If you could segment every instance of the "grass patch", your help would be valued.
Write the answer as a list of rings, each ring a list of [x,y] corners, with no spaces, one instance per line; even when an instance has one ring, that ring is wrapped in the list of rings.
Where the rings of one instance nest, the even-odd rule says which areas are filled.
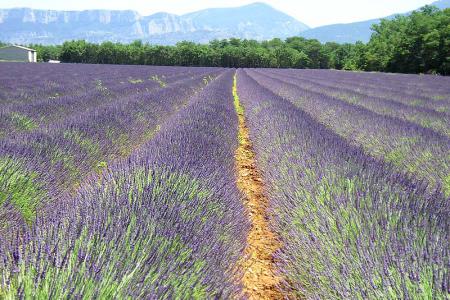
[[[446,99],[448,97],[444,95],[434,95],[432,98],[437,101],[441,101]]]
[[[443,185],[443,190],[446,197],[450,197],[450,174],[449,174],[444,178]]]
[[[37,125],[32,119],[25,115],[15,112],[14,112],[10,114],[11,119],[15,127],[16,128],[23,131],[29,131],[34,129],[37,128]]]
[[[42,199],[44,195],[43,189],[37,181],[38,173],[26,171],[23,164],[16,159],[4,158],[0,158],[0,204],[2,204],[6,201],[10,201],[21,213],[24,219],[30,224],[34,218],[36,206]]]
[[[406,159],[406,155],[403,149],[396,149],[391,151],[385,156],[385,160],[395,165],[396,166],[401,166],[405,160]]]
[[[233,80],[233,85],[232,92],[234,100],[234,104],[237,114],[242,116],[244,114],[244,110],[242,106],[240,104],[239,96],[237,90],[237,76],[235,73]]]
[[[213,246],[207,246],[203,249],[193,249],[191,236],[207,227],[208,220],[205,215],[212,216],[223,209],[221,201],[214,201],[213,192],[208,190],[204,183],[186,174],[150,169],[140,166],[135,169],[116,172],[108,179],[87,189],[87,205],[94,210],[90,219],[75,215],[59,228],[50,228],[48,233],[44,231],[42,240],[34,242],[30,247],[55,247],[55,252],[42,251],[41,255],[19,261],[13,271],[3,274],[9,279],[0,283],[0,298],[15,299],[21,295],[26,299],[47,299],[51,298],[64,299],[78,295],[84,299],[131,299],[132,296],[145,299],[153,295],[170,295],[170,299],[210,299],[215,298],[208,286],[205,271],[208,266],[205,260],[198,253],[210,251]],[[63,238],[74,225],[80,229],[74,236],[63,243],[57,241],[56,237]],[[178,225],[185,222],[191,226],[192,231],[186,231]],[[145,293],[151,291],[151,295]]]
[[[141,79],[138,79],[128,78],[128,82],[132,83],[133,84],[137,84],[145,82]]]
[[[64,138],[68,139],[72,141],[78,145],[84,150],[92,156],[98,156],[100,153],[100,146],[98,142],[92,139],[87,137],[82,133],[78,131],[74,130],[70,131],[68,130],[64,132]]]
[[[159,87],[166,87],[167,85],[168,84],[164,81],[157,75],[152,75],[154,76],[151,76],[149,80],[152,80],[156,82],[161,86]]]
[[[424,104],[424,103],[423,101],[419,99],[414,99],[416,100],[411,101],[411,105],[414,106],[420,106]]]

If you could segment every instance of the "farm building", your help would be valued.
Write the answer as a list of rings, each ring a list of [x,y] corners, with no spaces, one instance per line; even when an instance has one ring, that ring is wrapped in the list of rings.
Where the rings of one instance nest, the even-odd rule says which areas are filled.
[[[0,48],[0,61],[6,61],[27,62],[37,62],[37,55],[36,50],[16,45],[11,45],[4,47]]]

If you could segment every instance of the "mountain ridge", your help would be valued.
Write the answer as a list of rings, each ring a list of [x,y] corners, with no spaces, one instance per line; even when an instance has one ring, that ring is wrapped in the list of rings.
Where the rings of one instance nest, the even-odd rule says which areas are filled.
[[[110,10],[102,9],[74,11],[43,10],[27,8],[0,9],[0,41],[19,44],[41,43],[46,44],[59,44],[67,40],[82,39],[92,42],[110,41],[127,43],[138,39],[147,42],[164,45],[172,45],[183,40],[192,41],[198,43],[206,43],[214,39],[237,38],[263,40],[301,36],[306,38],[317,39],[322,42],[353,43],[357,41],[368,42],[372,33],[371,26],[380,22],[381,18],[349,23],[333,24],[312,28],[290,16],[262,2],[256,2],[244,6],[225,8],[209,8],[180,15],[163,12],[159,12],[144,16],[133,10]],[[442,0],[431,3],[441,9],[450,7],[450,0]],[[384,18],[391,18],[396,15],[392,15]]]
[[[411,13],[411,11],[404,13],[394,14],[384,17],[361,21],[347,23],[331,24],[312,28],[299,33],[300,36],[310,39],[316,39],[323,43],[329,42],[346,43],[354,43],[358,41],[361,41],[365,43],[369,41],[372,33],[371,28],[372,25],[380,23],[381,19],[388,19],[393,18],[398,15],[405,15]],[[436,1],[430,4],[440,9],[450,8],[450,0],[439,0],[441,1]]]
[[[145,16],[131,10],[95,10],[73,11],[41,10],[26,8],[0,9],[0,40],[13,43],[31,43],[54,44],[73,39],[84,39],[92,42],[113,41],[128,42],[138,39],[148,42],[162,44],[173,44],[184,39],[205,43],[213,39],[219,39],[235,37],[240,38],[252,38],[261,40],[279,37],[284,38],[295,35],[309,27],[294,18],[263,3],[258,2],[251,4],[233,8],[225,8],[207,9],[181,15],[160,12]]]

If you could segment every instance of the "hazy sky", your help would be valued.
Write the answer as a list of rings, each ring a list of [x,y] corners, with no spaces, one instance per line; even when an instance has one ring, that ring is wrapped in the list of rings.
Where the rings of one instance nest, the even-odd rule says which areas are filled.
[[[328,24],[350,22],[386,16],[395,13],[405,12],[433,2],[435,0],[296,0],[267,0],[259,2],[265,2],[280,10],[285,12],[312,27]],[[142,1],[136,0],[88,0],[66,1],[44,0],[0,0],[0,8],[23,7],[28,7],[45,9],[66,10],[101,9],[128,9],[135,10],[144,15],[150,14],[161,11],[172,13],[180,14],[206,8],[238,6],[243,4],[255,2],[255,0],[170,0],[161,0],[157,1],[153,0]]]

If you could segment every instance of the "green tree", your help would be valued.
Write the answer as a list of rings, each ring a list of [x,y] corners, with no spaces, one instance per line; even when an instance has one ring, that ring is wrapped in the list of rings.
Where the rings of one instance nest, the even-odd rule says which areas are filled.
[[[433,73],[438,72],[444,74],[449,74],[448,66],[449,62],[450,18],[450,9],[446,9],[442,11],[432,6],[427,6],[407,16],[398,16],[391,20],[382,20],[381,23],[373,26],[374,33],[370,41],[367,46],[367,69],[377,71],[401,72],[410,73]]]
[[[434,7],[426,6],[420,10],[408,15],[383,20],[378,24],[373,26],[373,33],[369,43],[342,44],[332,43],[321,44],[318,40],[299,37],[290,37],[284,41],[278,38],[261,42],[249,39],[242,40],[237,38],[213,40],[207,44],[200,44],[184,41],[172,46],[151,45],[138,40],[128,44],[105,42],[99,44],[89,43],[83,40],[66,42],[61,46],[31,45],[38,50],[38,60],[60,59],[64,62],[91,63],[202,66],[273,68],[328,68],[352,70],[450,74],[450,9],[440,11]]]
[[[82,40],[77,40],[79,41],[67,41],[63,43],[60,56],[63,61],[67,62],[80,63],[85,62],[86,45],[87,45],[86,41]]]

